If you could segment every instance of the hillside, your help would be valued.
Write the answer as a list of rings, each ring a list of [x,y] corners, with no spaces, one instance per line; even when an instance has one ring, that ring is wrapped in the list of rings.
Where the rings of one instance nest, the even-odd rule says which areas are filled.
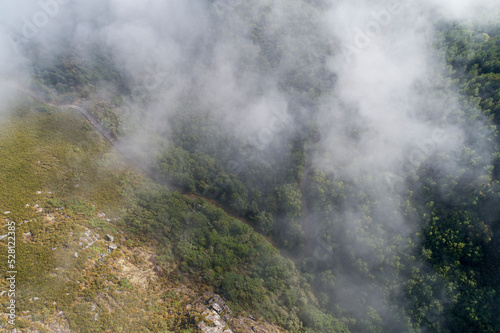
[[[1,210],[5,222],[16,221],[16,237],[17,321],[18,331],[41,332],[68,332],[77,330],[82,332],[149,331],[195,332],[203,321],[209,327],[213,320],[206,321],[210,307],[209,302],[214,296],[211,288],[200,280],[178,271],[175,260],[157,260],[160,244],[130,232],[123,221],[127,209],[136,199],[134,191],[161,191],[139,170],[135,170],[77,113],[51,110],[43,105],[27,101],[16,107],[16,113],[3,124],[1,143],[2,177]],[[229,313],[230,327],[239,327],[238,331],[250,331],[251,327],[264,332],[281,331],[267,324],[258,323],[248,317],[233,316]],[[193,205],[192,199],[174,196],[180,203]],[[2,243],[2,260],[7,261],[7,243]],[[1,296],[4,308],[9,304],[8,294],[4,291]],[[7,316],[3,314],[1,326],[8,329]],[[182,214],[192,213],[187,207]],[[240,221],[234,221],[234,225],[241,225]],[[9,285],[4,280],[2,288]]]
[[[0,49],[0,213],[5,223],[0,235],[2,329],[8,332],[274,332],[307,333],[358,332],[495,332],[500,330],[500,241],[500,142],[498,136],[500,93],[500,12],[499,5],[443,2],[407,3],[290,0],[227,3],[223,0],[186,2],[148,0],[145,6],[133,0],[121,2],[91,0],[87,3],[6,5],[3,10],[26,24],[19,28],[5,16],[5,33],[0,29],[0,42],[13,47]],[[45,29],[29,19],[50,15]]]

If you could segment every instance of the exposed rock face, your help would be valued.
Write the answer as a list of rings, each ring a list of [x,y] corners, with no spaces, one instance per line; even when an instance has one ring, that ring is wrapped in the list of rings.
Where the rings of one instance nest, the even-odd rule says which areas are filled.
[[[154,248],[143,246],[127,247],[125,237],[108,235],[101,236],[96,232],[100,229],[90,229],[74,222],[75,229],[68,230],[67,234],[71,242],[71,251],[64,252],[64,257],[69,259],[85,257],[85,269],[78,271],[78,278],[73,281],[78,283],[78,288],[88,289],[87,281],[95,281],[102,278],[107,287],[104,292],[92,300],[76,299],[74,303],[84,306],[87,323],[97,325],[108,316],[120,318],[133,318],[131,322],[137,325],[147,316],[162,320],[166,317],[172,324],[171,332],[178,332],[180,327],[188,326],[192,329],[198,328],[205,333],[287,333],[277,327],[246,314],[233,313],[222,297],[212,292],[205,292],[207,287],[198,285],[195,281],[187,281],[170,283],[169,279],[162,279],[164,271],[172,273],[176,270],[175,262],[160,267],[156,257]],[[63,312],[58,303],[54,302],[48,317],[42,321],[35,321],[38,316],[27,310],[18,316],[27,323],[26,332],[50,332],[69,333],[75,331],[75,314]],[[45,214],[41,220],[46,227],[70,218],[61,212]],[[69,281],[68,275],[77,274],[77,269],[71,271],[57,266],[51,275]],[[158,311],[144,311],[148,304],[154,304],[166,310],[163,314],[157,315]],[[42,294],[28,299],[30,303],[41,305],[47,301]],[[6,314],[0,313],[0,333],[5,330]],[[108,253],[85,250],[93,246],[100,249],[108,249]],[[125,302],[138,301],[141,306],[129,308]],[[126,278],[130,284],[125,288],[118,282]],[[7,291],[0,291],[0,299],[7,300]],[[62,245],[50,249],[60,255]],[[105,276],[101,275],[103,267],[109,268]],[[62,294],[71,297],[67,289]],[[26,242],[29,233],[23,233]],[[37,311],[41,306],[34,306]]]
[[[243,333],[279,333],[286,332],[272,324],[258,321],[252,315],[240,316],[233,316],[231,310],[220,296],[212,292],[207,292],[193,303],[188,305],[188,309],[194,317],[198,318],[198,327],[205,333],[230,333],[234,332]]]
[[[228,327],[226,323],[216,311],[212,309],[207,309],[201,314],[204,316],[204,320],[199,323],[198,326],[204,333],[233,333]]]
[[[230,320],[231,311],[220,296],[211,292],[207,292],[196,302],[195,307],[197,311],[202,310],[201,315],[201,320],[198,324],[198,327],[205,333],[231,333],[233,332],[229,327],[226,320]]]
[[[212,309],[216,311],[219,315],[227,317],[232,313],[228,306],[226,305],[224,300],[218,295],[213,293],[213,297],[209,299],[208,303]]]

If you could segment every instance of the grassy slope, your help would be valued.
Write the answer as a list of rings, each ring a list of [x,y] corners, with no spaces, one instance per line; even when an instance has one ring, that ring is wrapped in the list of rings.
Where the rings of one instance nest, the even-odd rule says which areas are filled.
[[[125,291],[135,286],[121,281],[119,269],[113,269],[126,250],[116,250],[104,265],[95,260],[107,253],[105,241],[97,241],[87,250],[83,250],[79,239],[89,227],[93,235],[104,232],[119,235],[118,230],[96,216],[98,212],[105,212],[109,215],[118,214],[128,201],[127,193],[141,184],[140,176],[128,170],[120,158],[88,124],[75,112],[38,112],[35,105],[25,104],[17,108],[15,114],[3,123],[0,138],[0,210],[5,218],[17,222],[16,263],[18,286],[18,314],[27,314],[18,323],[18,328],[56,316],[62,310],[71,328],[86,331],[104,330],[119,331],[120,327],[127,327],[126,331],[139,331],[144,325],[145,314],[137,312],[142,308],[147,308],[153,290],[146,290],[136,295]],[[102,315],[95,320],[92,305],[102,306],[114,303],[112,314]],[[100,300],[103,289],[110,286],[117,291],[125,289],[124,293],[115,294],[111,301]],[[6,272],[6,240],[0,246],[2,272]],[[7,306],[7,295],[2,295],[2,305]],[[44,208],[44,212],[37,212],[36,204]],[[98,262],[86,273],[89,267],[94,261]],[[60,206],[65,206],[64,210],[55,210]],[[75,252],[79,252],[79,258],[74,257]],[[21,220],[30,222],[20,224]],[[33,302],[33,297],[40,298]]]
[[[37,330],[41,332],[64,331],[97,332],[197,332],[196,322],[201,319],[199,315],[185,308],[208,289],[204,284],[194,283],[173,270],[170,274],[156,275],[150,256],[155,253],[155,244],[137,240],[135,236],[123,231],[118,222],[106,220],[107,217],[120,217],[134,201],[134,193],[156,186],[137,172],[130,169],[122,159],[78,113],[51,110],[36,104],[26,102],[15,108],[14,114],[0,124],[0,215],[6,221],[16,221],[17,328],[23,331]],[[0,241],[0,290],[8,290],[4,275],[7,270],[7,240]],[[118,250],[109,252],[105,234],[114,235]],[[7,307],[9,299],[6,292],[0,296],[1,307]],[[0,316],[0,328],[10,328],[5,316]],[[6,227],[1,227],[0,234],[7,234]]]

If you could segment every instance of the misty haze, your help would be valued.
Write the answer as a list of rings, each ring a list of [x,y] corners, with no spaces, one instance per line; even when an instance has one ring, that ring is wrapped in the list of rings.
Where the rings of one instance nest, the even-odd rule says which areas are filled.
[[[486,0],[375,0],[232,0],[7,0],[0,2],[0,214],[5,224],[0,229],[0,332],[196,332],[211,333],[250,332],[328,333],[341,332],[500,332],[500,140],[497,134],[500,116],[500,3]]]

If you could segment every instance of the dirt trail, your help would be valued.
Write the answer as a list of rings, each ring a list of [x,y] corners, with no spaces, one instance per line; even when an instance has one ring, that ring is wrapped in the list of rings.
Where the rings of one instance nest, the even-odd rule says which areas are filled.
[[[187,193],[187,192],[169,183],[158,175],[150,168],[136,159],[120,147],[116,140],[112,137],[106,129],[100,125],[96,119],[84,108],[75,104],[57,104],[51,103],[43,97],[33,91],[23,87],[14,82],[0,80],[0,85],[4,85],[19,91],[25,93],[38,102],[42,103],[54,108],[62,110],[65,109],[70,109],[75,110],[83,116],[91,126],[101,134],[116,150],[133,164],[156,181],[157,182],[168,187],[173,190],[183,193]]]
[[[199,199],[214,205],[224,210],[225,213],[234,218],[239,220],[256,230],[250,222],[234,213],[228,208],[212,199],[204,197],[192,192],[189,192],[169,182],[163,177],[148,166],[142,163],[128,153],[120,147],[115,139],[109,135],[108,131],[100,125],[94,117],[84,108],[78,105],[72,104],[59,105],[51,103],[35,92],[25,88],[13,82],[0,80],[0,85],[4,85],[25,93],[38,102],[42,103],[57,109],[70,109],[75,110],[83,116],[91,126],[101,134],[117,151],[134,165],[156,182],[162,185],[167,186],[170,190],[178,192],[184,195],[185,197]],[[261,234],[272,246],[280,250],[277,245],[271,237]],[[282,255],[291,260],[293,259],[281,251],[280,251]]]

